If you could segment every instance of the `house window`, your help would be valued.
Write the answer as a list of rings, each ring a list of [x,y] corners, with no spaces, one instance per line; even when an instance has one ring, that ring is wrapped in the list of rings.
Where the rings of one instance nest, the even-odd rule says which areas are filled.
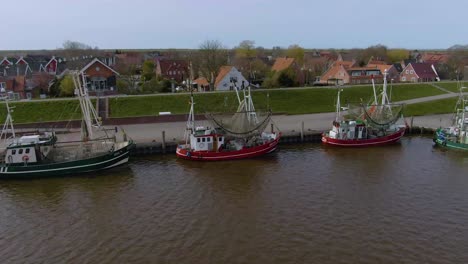
[[[29,148],[25,150],[25,153],[28,154],[30,153],[30,149]]]
[[[19,149],[18,153],[19,155],[23,154],[23,149]]]
[[[91,86],[92,90],[98,91],[102,90],[106,90],[107,88],[107,82],[106,78],[102,77],[93,77],[91,80]]]
[[[416,78],[414,77],[412,77],[411,80],[412,82],[416,82]]]
[[[406,70],[406,74],[409,74],[409,70]]]
[[[16,153],[16,149],[13,149],[12,151],[12,155],[15,155]]]
[[[218,140],[219,142],[223,141],[223,137],[219,137]]]
[[[414,74],[414,71],[412,70],[411,69],[410,74]]]
[[[207,138],[207,141],[208,143],[211,142],[211,138]]]
[[[402,81],[405,82],[406,81],[406,77],[402,77]]]
[[[206,142],[206,138],[202,138],[202,142]]]
[[[6,83],[4,82],[0,82],[0,89],[6,89]]]
[[[197,142],[200,143],[201,139],[199,138],[197,138]]]

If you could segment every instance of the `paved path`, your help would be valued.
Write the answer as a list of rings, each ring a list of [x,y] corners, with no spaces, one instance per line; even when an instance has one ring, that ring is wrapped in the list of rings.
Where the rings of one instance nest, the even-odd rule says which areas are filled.
[[[429,83],[430,85],[438,89],[447,93],[453,93],[453,92],[442,87],[434,83]]]
[[[126,133],[137,142],[141,142],[162,141],[162,132],[165,131],[167,141],[178,141],[183,140],[186,122],[171,122],[169,123],[135,124],[122,126]],[[299,132],[304,121],[304,131],[325,131],[331,128],[331,124],[335,117],[335,112],[329,113],[308,114],[300,115],[273,115],[272,122],[280,131],[287,132]],[[413,126],[432,128],[445,127],[451,125],[452,114],[440,114],[442,115],[419,116],[413,117]],[[458,93],[452,93],[401,101],[397,103],[411,104],[456,97]],[[204,126],[212,126],[209,122],[205,120],[197,122],[197,125]],[[406,121],[409,125],[411,122],[411,118],[407,116]],[[270,129],[269,125],[266,129]]]
[[[422,97],[408,100],[396,102],[397,103],[413,104],[437,100],[450,98],[459,96],[459,93],[447,93],[449,94],[444,94],[426,97]],[[462,94],[465,96],[468,96],[468,92],[466,92]]]

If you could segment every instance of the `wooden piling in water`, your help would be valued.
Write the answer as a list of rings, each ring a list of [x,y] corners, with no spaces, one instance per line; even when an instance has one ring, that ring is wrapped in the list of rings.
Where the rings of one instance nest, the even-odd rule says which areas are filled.
[[[301,126],[301,135],[300,133],[301,137],[301,142],[304,142],[304,121],[302,121]]]
[[[166,151],[166,147],[165,136],[165,131],[162,131],[162,151],[165,155]]]

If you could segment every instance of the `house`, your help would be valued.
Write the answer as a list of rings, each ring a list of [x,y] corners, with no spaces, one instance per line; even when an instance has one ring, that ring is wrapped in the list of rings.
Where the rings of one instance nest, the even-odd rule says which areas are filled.
[[[181,60],[163,60],[157,59],[155,65],[155,70],[156,76],[160,76],[167,79],[174,80],[179,83],[180,83],[189,77],[189,70],[187,61]]]
[[[348,69],[352,67],[355,63],[354,61],[350,61],[336,60],[331,66],[320,78],[319,83],[323,85],[341,85],[350,83],[350,76],[347,70]]]
[[[433,65],[432,64],[424,63],[409,63],[403,70],[400,75],[400,81],[403,82],[427,82],[438,81],[440,80],[438,75]]]
[[[434,65],[442,64],[446,64],[448,61],[450,57],[448,54],[442,53],[434,53],[428,52],[423,54],[421,59],[422,61],[422,62]]]
[[[374,82],[379,83],[383,82],[383,75],[381,70],[377,67],[371,67],[367,66],[369,67],[356,67],[348,68],[347,71],[350,77],[350,81],[348,81],[352,84],[368,84],[372,83],[373,78]]]
[[[192,84],[193,88],[197,89],[197,91],[209,91],[209,83],[205,77],[200,77],[192,81]]]
[[[379,69],[382,76],[383,78],[383,73],[386,72],[387,72],[387,79],[390,83],[390,81],[395,82],[399,82],[399,75],[402,70],[400,64],[397,65],[393,64],[368,64],[366,67],[376,68]]]
[[[2,92],[5,92],[9,95],[10,99],[15,99],[28,98],[26,92],[26,80],[25,76],[15,76],[11,77],[5,76],[0,76],[0,88]]]
[[[110,94],[116,94],[116,78],[120,74],[97,58],[95,58],[79,70],[80,74],[85,74],[90,94],[101,93],[105,95]]]
[[[249,82],[245,79],[241,72],[236,69],[235,67],[231,66],[222,66],[220,69],[218,74],[215,80],[214,87],[215,90],[221,91],[232,90],[234,89],[233,85],[234,83],[237,88],[242,89],[248,86]]]

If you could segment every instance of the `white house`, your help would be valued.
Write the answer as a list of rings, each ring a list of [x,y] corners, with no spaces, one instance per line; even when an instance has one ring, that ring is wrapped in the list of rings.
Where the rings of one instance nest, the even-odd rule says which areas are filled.
[[[233,89],[231,81],[236,85],[239,89],[243,87],[247,87],[249,83],[243,76],[235,67],[231,66],[222,66],[220,69],[218,76],[217,75],[214,86],[215,91],[216,90],[222,91],[227,90],[231,90]]]

